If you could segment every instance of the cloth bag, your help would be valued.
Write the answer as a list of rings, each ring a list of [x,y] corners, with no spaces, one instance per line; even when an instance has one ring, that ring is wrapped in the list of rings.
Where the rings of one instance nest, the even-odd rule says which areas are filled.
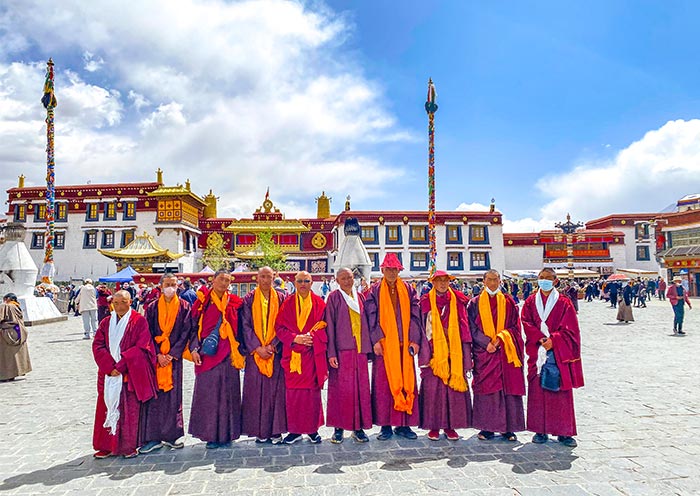
[[[553,350],[549,350],[547,353],[547,357],[545,362],[541,369],[540,376],[540,380],[542,389],[553,392],[559,392],[561,385],[561,376],[556,361]]]
[[[0,333],[5,343],[11,346],[20,346],[26,342],[27,336],[26,329],[18,323],[9,323],[5,322],[0,327]]]
[[[212,356],[216,355],[220,339],[220,335],[219,330],[222,323],[222,317],[220,316],[216,326],[208,336],[202,341],[200,353],[204,355]]]

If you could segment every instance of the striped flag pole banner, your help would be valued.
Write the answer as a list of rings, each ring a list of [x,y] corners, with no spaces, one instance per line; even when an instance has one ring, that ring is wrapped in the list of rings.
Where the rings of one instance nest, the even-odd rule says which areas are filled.
[[[427,100],[425,104],[425,109],[428,115],[429,122],[428,129],[429,144],[428,157],[428,232],[430,248],[429,272],[431,276],[436,271],[436,258],[437,252],[435,231],[436,227],[435,202],[435,175],[434,152],[434,115],[438,108],[436,101],[436,91],[432,79],[429,79],[428,87]]]
[[[46,122],[47,126],[47,144],[46,148],[47,158],[47,172],[46,176],[47,186],[45,199],[46,201],[46,212],[45,216],[46,228],[44,243],[45,250],[44,263],[40,272],[42,283],[48,284],[52,284],[55,273],[53,253],[54,246],[55,196],[55,172],[54,149],[54,109],[57,104],[54,92],[54,64],[51,58],[47,62],[46,74],[43,95],[41,101],[47,112]]]

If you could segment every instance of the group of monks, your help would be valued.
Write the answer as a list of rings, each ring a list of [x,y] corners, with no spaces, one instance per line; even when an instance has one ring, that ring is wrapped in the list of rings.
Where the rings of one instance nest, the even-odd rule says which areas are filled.
[[[166,273],[161,279],[160,296],[147,307],[144,317],[131,309],[129,293],[115,292],[112,313],[101,321],[92,348],[98,367],[98,394],[93,441],[96,459],[119,455],[131,457],[165,447],[174,449],[183,447],[183,359],[193,361],[195,378],[188,432],[211,449],[227,447],[242,435],[255,437],[257,443],[292,444],[307,436],[311,443],[322,442],[318,430],[324,424],[334,428],[331,443],[342,443],[347,430],[356,442],[369,442],[365,429],[381,425],[378,441],[396,436],[415,440],[414,426],[427,430],[429,439],[459,439],[456,429],[477,428],[479,439],[487,441],[499,434],[508,441],[517,441],[516,432],[527,429],[535,433],[533,443],[545,443],[552,434],[565,446],[575,447],[576,426],[572,390],[583,385],[578,321],[571,302],[554,289],[555,272],[544,268],[539,275],[539,291],[526,299],[521,312],[512,297],[500,291],[500,275],[493,269],[484,274],[485,292],[470,300],[450,287],[451,275],[437,270],[431,277],[432,289],[419,299],[415,289],[398,276],[403,267],[395,254],[388,254],[381,265],[382,279],[359,293],[351,269],[340,269],[335,276],[339,287],[324,300],[312,291],[312,278],[306,271],[295,274],[295,292],[289,295],[272,287],[274,272],[266,266],[258,270],[257,287],[242,299],[228,291],[232,276],[222,269],[215,274],[210,288],[201,287],[192,306],[177,296],[177,278]],[[542,371],[554,359],[560,375],[557,387],[541,387]],[[523,403],[528,382],[528,417],[526,426]],[[321,391],[328,380],[325,420]]]

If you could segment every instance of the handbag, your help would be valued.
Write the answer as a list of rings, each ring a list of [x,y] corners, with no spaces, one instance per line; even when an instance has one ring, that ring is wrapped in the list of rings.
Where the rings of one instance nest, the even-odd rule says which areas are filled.
[[[8,345],[13,346],[21,346],[26,340],[26,332],[22,332],[23,330],[19,323],[12,323],[4,322],[0,328],[0,333],[3,339]]]
[[[553,392],[559,392],[561,385],[561,376],[556,361],[553,350],[548,350],[546,361],[543,365],[540,372],[540,381],[542,389]]]
[[[202,342],[201,346],[200,353],[204,355],[213,356],[217,354],[220,337],[219,330],[222,323],[222,316],[220,316],[218,321],[216,325],[212,331]]]

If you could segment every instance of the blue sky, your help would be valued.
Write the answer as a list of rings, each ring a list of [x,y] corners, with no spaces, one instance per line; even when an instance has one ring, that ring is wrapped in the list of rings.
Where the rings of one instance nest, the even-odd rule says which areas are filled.
[[[258,205],[267,185],[288,216],[313,213],[313,198],[323,189],[333,195],[335,211],[349,193],[356,209],[420,209],[426,205],[427,119],[423,108],[428,77],[435,79],[440,108],[436,117],[437,208],[479,208],[494,197],[511,231],[540,229],[570,213],[583,221],[612,212],[658,211],[685,194],[700,192],[699,69],[696,59],[700,3],[675,1],[672,9],[659,2],[594,2],[368,1],[287,2],[283,0],[184,2],[178,12],[169,12],[162,1],[139,2],[120,10],[98,2],[87,8],[76,0],[58,3],[9,1],[0,7],[0,161],[11,166],[2,170],[0,183],[7,188],[20,168],[37,181],[42,179],[41,117],[31,105],[40,89],[44,62],[49,54],[57,61],[57,88],[63,128],[57,136],[57,159],[77,180],[148,180],[158,165],[174,183],[193,175],[193,186],[204,193],[212,186],[222,198],[223,213],[246,216]]]

